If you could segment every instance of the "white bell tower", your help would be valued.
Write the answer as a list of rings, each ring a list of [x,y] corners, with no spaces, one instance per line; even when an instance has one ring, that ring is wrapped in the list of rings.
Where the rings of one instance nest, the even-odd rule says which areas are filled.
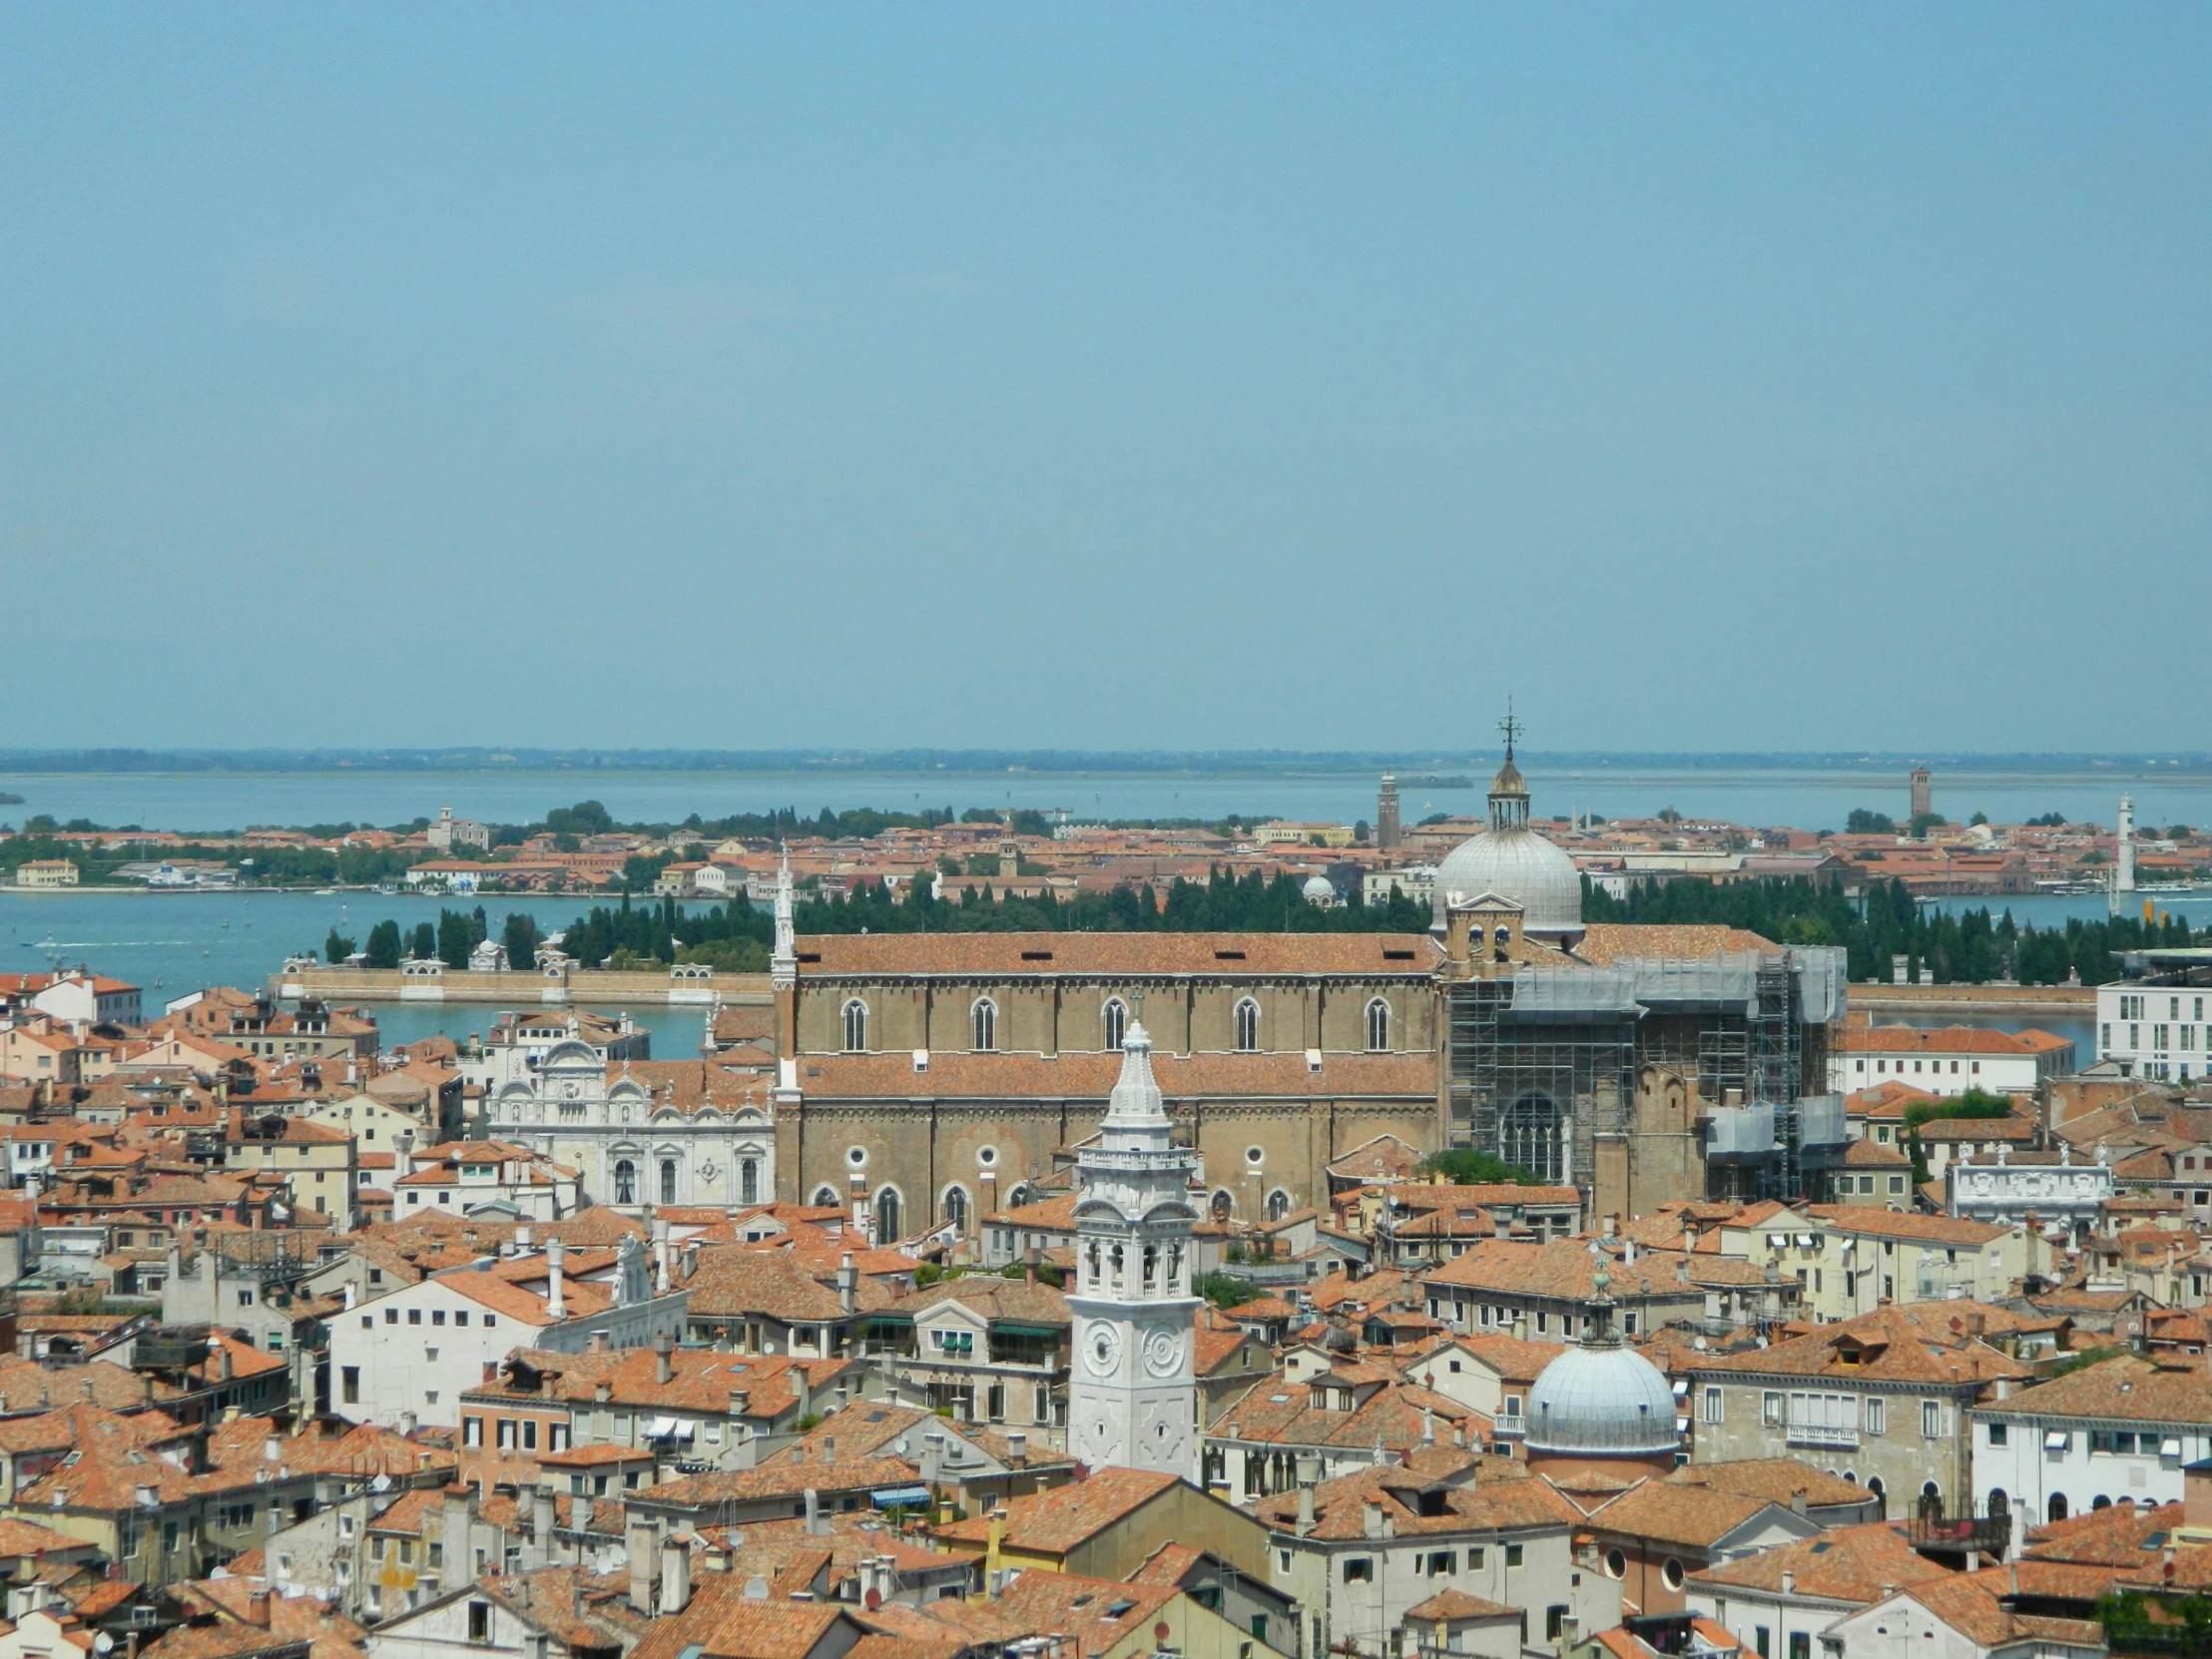
[[[1194,1316],[1199,1303],[1191,1288],[1191,1235],[1195,1218],[1187,1191],[1195,1155],[1174,1145],[1160,1090],[1152,1074],[1150,1040],[1141,1023],[1132,1023],[1123,1041],[1123,1064],[1097,1144],[1078,1153],[1077,1281],[1070,1297],[1072,1351],[1068,1440],[1070,1456],[1093,1467],[1119,1466],[1176,1473],[1197,1483],[1200,1465],[1194,1363]]]

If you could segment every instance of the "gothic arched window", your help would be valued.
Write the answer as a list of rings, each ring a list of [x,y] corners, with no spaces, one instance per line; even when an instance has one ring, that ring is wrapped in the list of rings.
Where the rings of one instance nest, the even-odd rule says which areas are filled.
[[[885,1187],[878,1191],[874,1202],[876,1245],[883,1248],[899,1239],[900,1203],[896,1189]]]
[[[1120,1049],[1125,1039],[1128,1022],[1128,1007],[1122,1000],[1117,997],[1108,999],[1102,1010],[1105,1050],[1112,1051]]]
[[[1499,1136],[1499,1153],[1505,1162],[1530,1171],[1540,1183],[1557,1184],[1561,1178],[1560,1114],[1555,1104],[1545,1095],[1532,1091],[1513,1101],[1503,1115]]]
[[[865,1052],[867,1044],[867,1007],[863,1001],[855,998],[843,1004],[843,1045],[846,1052]]]
[[[1367,1046],[1370,1051],[1384,1052],[1390,1049],[1390,1010],[1388,1002],[1380,996],[1368,1003],[1366,1012],[1367,1034]]]
[[[631,1204],[636,1202],[636,1171],[634,1163],[628,1159],[621,1159],[615,1163],[613,1172],[614,1202],[618,1204]]]
[[[993,1051],[995,1046],[996,1007],[988,997],[977,999],[971,1008],[972,1048],[978,1052]]]
[[[678,1167],[676,1159],[663,1159],[660,1164],[660,1203],[665,1204],[675,1204],[677,1195]]]
[[[1259,1047],[1260,1008],[1256,1001],[1248,997],[1237,1002],[1234,1012],[1235,1049],[1242,1052],[1255,1052]]]
[[[954,1185],[947,1188],[943,1196],[942,1209],[945,1221],[962,1232],[966,1229],[968,1213],[968,1196],[962,1187]]]
[[[749,1205],[759,1202],[759,1179],[760,1167],[758,1159],[746,1158],[740,1162],[740,1201]]]
[[[1290,1213],[1291,1203],[1290,1195],[1283,1189],[1279,1188],[1270,1192],[1266,1201],[1267,1217],[1272,1221],[1281,1221]]]
[[[1233,1211],[1233,1198],[1226,1189],[1215,1191],[1210,1202],[1210,1209],[1215,1221],[1225,1222],[1230,1219]]]
[[[825,1184],[817,1189],[813,1198],[813,1208],[837,1208],[839,1203],[834,1188]]]

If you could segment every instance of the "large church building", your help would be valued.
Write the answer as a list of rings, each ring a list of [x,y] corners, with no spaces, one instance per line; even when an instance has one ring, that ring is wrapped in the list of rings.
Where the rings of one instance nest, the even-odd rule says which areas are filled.
[[[981,1217],[1012,1206],[1099,1132],[1133,1027],[1149,1032],[1150,1067],[1179,1144],[1194,1151],[1213,1215],[1250,1222],[1328,1205],[1327,1165],[1385,1132],[1424,1148],[1466,1145],[1494,1153],[1548,1183],[1580,1186],[1594,1215],[1643,1213],[1669,1198],[1809,1192],[1845,1140],[1840,1098],[1826,1093],[1826,1033],[1843,1020],[1846,971],[1841,949],[1789,948],[1729,927],[1584,924],[1581,880],[1568,855],[1530,826],[1528,790],[1509,753],[1490,790],[1488,827],[1441,861],[1428,933],[977,933],[793,936],[789,892],[780,898],[775,987],[781,1072],[774,1107],[776,1188],[786,1199],[862,1206],[882,1240],[949,1223],[973,1238]]]

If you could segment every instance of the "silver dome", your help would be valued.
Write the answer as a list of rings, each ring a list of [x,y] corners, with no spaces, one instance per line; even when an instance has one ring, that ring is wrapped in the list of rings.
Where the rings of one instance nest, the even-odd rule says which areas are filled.
[[[1675,1452],[1680,1443],[1674,1396],[1665,1375],[1638,1354],[1614,1342],[1569,1348],[1543,1369],[1530,1394],[1525,1441],[1528,1451],[1569,1455],[1653,1456]]]
[[[1510,898],[1523,907],[1523,931],[1544,941],[1572,943],[1583,935],[1581,876],[1568,853],[1530,829],[1509,827],[1489,830],[1458,845],[1441,860],[1436,871],[1433,904],[1433,927],[1440,932],[1446,927],[1448,906],[1476,899],[1487,892]]]
[[[1332,882],[1324,875],[1318,873],[1306,879],[1302,887],[1302,895],[1309,900],[1334,900],[1338,895]]]

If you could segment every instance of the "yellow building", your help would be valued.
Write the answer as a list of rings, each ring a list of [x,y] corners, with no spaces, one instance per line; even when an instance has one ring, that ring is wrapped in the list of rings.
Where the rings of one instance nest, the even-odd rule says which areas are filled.
[[[79,868],[69,859],[47,859],[43,860],[29,860],[18,866],[15,883],[20,887],[53,889],[79,885]]]

